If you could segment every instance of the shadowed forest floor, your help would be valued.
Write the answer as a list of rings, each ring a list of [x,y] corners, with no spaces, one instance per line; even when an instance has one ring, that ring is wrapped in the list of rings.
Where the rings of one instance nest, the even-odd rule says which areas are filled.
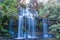
[[[36,38],[34,39],[18,39],[21,40],[59,40],[55,38],[47,38],[49,39],[41,38]],[[0,36],[0,40],[18,40],[16,39],[11,39],[4,36]]]

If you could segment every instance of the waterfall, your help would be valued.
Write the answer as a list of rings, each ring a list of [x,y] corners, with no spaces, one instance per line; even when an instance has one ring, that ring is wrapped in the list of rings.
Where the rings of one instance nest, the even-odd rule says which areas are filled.
[[[49,34],[48,33],[48,24],[47,23],[48,19],[47,18],[43,18],[42,20],[43,24],[43,37],[46,38],[53,37]]]
[[[20,13],[18,18],[19,20],[18,20],[18,35],[17,35],[17,39],[24,39],[24,38],[36,38],[36,24],[35,24],[36,22],[35,22],[35,18],[33,17],[33,14],[29,11],[29,7],[27,7],[26,9],[22,8],[20,9]],[[28,31],[27,32],[23,28],[28,27]],[[25,19],[27,22],[25,22],[25,24],[23,23],[24,21],[23,21],[25,16]],[[28,26],[26,26],[28,24]],[[28,23],[26,24],[26,23]],[[30,31],[32,31],[30,32]],[[27,29],[27,28],[26,28]],[[24,32],[25,31],[25,32]],[[31,33],[31,34],[30,33]]]
[[[10,18],[9,29],[9,33],[13,35],[14,35],[14,19],[12,18]]]
[[[21,11],[19,11],[18,20],[18,29],[17,38],[15,39],[24,39],[24,28],[23,30],[24,26],[24,20],[23,22],[24,18],[23,20],[24,14],[24,9],[22,8],[18,9]]]

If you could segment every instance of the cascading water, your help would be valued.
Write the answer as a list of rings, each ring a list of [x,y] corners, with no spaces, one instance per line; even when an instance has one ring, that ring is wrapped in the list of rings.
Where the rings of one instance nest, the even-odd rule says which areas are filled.
[[[43,18],[42,20],[43,24],[43,36],[44,38],[48,38],[52,36],[48,34],[48,24],[47,23],[48,19],[47,18]]]
[[[14,23],[14,19],[12,18],[10,18],[9,29],[9,33],[13,35],[14,35],[14,28],[13,27]]]
[[[32,38],[36,38],[36,25],[35,18],[31,18],[31,22],[32,30],[31,29],[32,33]]]
[[[35,19],[33,16],[34,15],[29,12],[29,8],[26,8],[26,14],[25,14],[27,18],[28,23],[27,21],[28,25],[28,29],[27,38],[36,38],[36,27],[35,29],[36,25],[35,22],[36,24]],[[31,31],[32,31],[32,32],[31,33]]]
[[[36,30],[35,32],[36,28],[36,25],[35,22],[36,24],[35,19],[33,16],[33,15],[29,10],[28,3],[31,1],[27,0],[26,1],[26,5],[27,3],[26,9],[25,9],[21,7],[19,10],[19,18],[17,19],[19,19],[18,23],[19,21],[18,26],[18,32],[17,39],[21,39],[28,38],[36,38]],[[28,32],[26,32],[23,28],[24,26],[25,28],[28,23],[28,27],[27,25],[28,29]],[[27,23],[26,25],[26,21],[24,25],[23,21],[24,19],[22,18],[25,18],[28,22]],[[30,33],[31,30],[31,35]],[[26,18],[27,18],[28,19],[26,19]],[[26,29],[27,29],[27,28],[26,27]],[[24,31],[25,31],[25,32],[24,33]]]
[[[25,20],[27,20],[28,21],[29,19],[26,18],[29,17],[30,14],[29,9],[28,7],[26,8],[26,13],[25,13]],[[29,38],[32,37],[31,35],[30,36],[28,32],[25,32],[25,33],[24,35],[26,38]],[[27,24],[31,24],[29,22],[26,22]],[[28,26],[30,31],[30,25]],[[27,26],[26,24],[25,26]],[[29,32],[31,32],[29,31]]]
[[[24,38],[23,35],[24,37],[23,32],[24,34],[23,27],[23,16],[21,16],[19,15],[18,27],[18,34],[16,39],[24,39]]]
[[[18,29],[17,38],[15,39],[24,39],[24,31],[23,30],[24,26],[23,22],[24,24],[23,20],[25,19],[23,19],[24,13],[24,9],[22,8],[18,9],[21,11],[19,11],[18,20]]]
[[[42,36],[47,37],[48,37],[48,36],[47,32],[48,34],[47,29],[47,25],[46,20],[48,20],[44,18],[42,19],[43,25],[43,27],[44,35]]]
[[[28,36],[28,38],[36,38],[36,26],[34,17],[30,17],[32,16],[28,17],[28,32],[31,33],[31,37]]]

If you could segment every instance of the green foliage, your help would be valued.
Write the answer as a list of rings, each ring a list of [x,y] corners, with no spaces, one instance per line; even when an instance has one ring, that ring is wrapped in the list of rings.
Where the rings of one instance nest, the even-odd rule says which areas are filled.
[[[43,7],[39,9],[38,8],[39,14],[39,16],[43,18],[55,19],[59,20],[57,19],[60,19],[60,4],[56,5],[52,4],[54,6],[51,6],[51,4],[45,4],[44,7]],[[51,28],[50,33],[53,33],[54,31],[56,38],[58,38],[59,40],[60,36],[60,35],[58,31],[56,30],[60,30],[60,23],[56,23],[58,24],[54,24],[49,27],[50,30]],[[40,26],[41,26],[41,25],[40,24]],[[56,32],[56,33],[55,34],[55,32]]]
[[[6,29],[5,30],[3,26],[0,26],[0,31],[5,33],[8,32]]]
[[[60,23],[52,25],[48,28],[52,30],[50,31],[54,31],[58,29],[60,30]]]
[[[57,19],[55,18],[60,19],[60,10],[59,12],[60,8],[60,5],[58,5],[58,6],[53,4],[54,6],[49,5],[49,3],[47,4],[45,4],[43,8],[41,8],[37,11],[39,11],[39,16],[45,18],[43,17],[50,18]]]
[[[39,25],[39,27],[42,27],[42,22],[40,22]]]
[[[2,12],[3,15],[1,16],[7,16],[9,19],[11,16],[15,18],[15,21],[18,14],[18,11],[17,6],[18,8],[17,2],[18,4],[17,0],[4,0],[3,3],[0,3],[0,15]],[[56,19],[54,18],[60,19],[60,10],[59,12],[60,8],[60,4],[56,5],[48,3],[46,4],[42,7],[43,8],[38,9],[39,13],[39,16],[43,18],[49,18]],[[55,31],[59,29],[60,31],[60,23],[52,25],[48,28],[52,30],[50,31]],[[3,25],[0,25],[0,31],[3,32],[9,32],[5,29],[4,29]],[[55,36],[58,38],[60,38],[60,35],[58,31],[57,34]],[[25,7],[27,5],[19,4],[23,7]],[[42,21],[39,25],[39,27],[42,27]],[[0,22],[2,22],[2,19],[0,19]],[[12,35],[6,34],[10,36]],[[5,25],[7,22],[6,20]],[[7,20],[8,20],[8,19],[7,18]],[[16,28],[16,30],[17,30],[17,29]],[[27,31],[27,30],[26,29],[26,31]]]
[[[39,9],[38,8],[40,18],[41,17],[45,17],[46,10],[47,12],[48,10],[47,9],[49,8],[48,5],[45,5],[45,6]]]
[[[2,16],[7,15],[8,17],[11,16],[17,16],[18,11],[17,6],[17,0],[4,0],[2,4],[1,2],[0,8],[1,6],[1,13],[4,15]]]
[[[58,33],[55,35],[58,40],[60,37],[60,33]]]
[[[55,34],[56,38],[60,39],[58,38],[60,38],[60,34],[59,31],[56,30],[60,30],[60,23],[52,25],[48,28],[52,30],[50,30],[51,33],[55,31],[56,33]]]

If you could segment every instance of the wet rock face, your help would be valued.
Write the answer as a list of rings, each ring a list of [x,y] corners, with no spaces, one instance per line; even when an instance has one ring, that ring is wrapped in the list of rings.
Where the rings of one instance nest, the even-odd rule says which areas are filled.
[[[29,0],[31,1],[27,4],[26,1],[28,0],[21,0],[20,2],[19,0],[20,6],[24,7],[25,6],[26,8],[26,4],[27,5],[31,8],[37,9],[43,6],[43,3],[42,2],[38,2],[38,0]]]
[[[42,2],[38,2],[38,0],[33,0],[29,2],[31,3],[29,4],[32,4],[34,8],[38,8],[43,6],[43,3]]]

